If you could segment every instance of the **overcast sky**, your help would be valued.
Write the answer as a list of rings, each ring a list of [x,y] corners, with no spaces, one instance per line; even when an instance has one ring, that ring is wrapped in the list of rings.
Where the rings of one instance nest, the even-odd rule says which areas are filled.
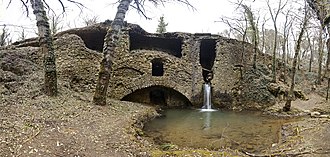
[[[202,32],[207,32],[216,34],[222,31],[226,28],[224,24],[215,21],[219,20],[219,16],[231,16],[238,13],[235,10],[235,6],[227,0],[189,0],[196,9],[195,11],[183,4],[173,3],[166,3],[165,6],[160,6],[156,7],[150,4],[146,6],[147,15],[153,19],[147,20],[138,14],[135,10],[131,8],[126,16],[126,20],[130,23],[138,24],[148,32],[155,32],[158,24],[159,17],[164,15],[166,23],[168,23],[167,32],[187,32],[191,33]],[[84,9],[82,13],[79,10],[79,8],[65,0],[62,0],[66,7],[66,12],[62,24],[64,28],[73,27],[82,27],[83,18],[87,16],[91,17],[93,16],[97,16],[99,21],[104,21],[107,19],[113,19],[117,8],[117,4],[113,4],[117,0],[75,0],[84,4],[89,9]],[[6,24],[23,26],[30,36],[35,34],[36,27],[33,13],[31,11],[29,17],[27,17],[23,7],[19,0],[13,0],[11,5],[7,8],[8,0],[0,0],[0,25]],[[61,4],[56,0],[47,0],[58,15],[61,13]],[[15,28],[11,27],[12,35],[18,35],[22,28],[16,27]],[[252,7],[256,8],[266,4],[264,2],[254,2]],[[274,0],[275,4],[278,0]]]

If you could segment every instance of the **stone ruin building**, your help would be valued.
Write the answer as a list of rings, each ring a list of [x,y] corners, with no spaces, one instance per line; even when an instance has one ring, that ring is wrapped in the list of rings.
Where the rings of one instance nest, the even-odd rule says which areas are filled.
[[[221,36],[207,33],[198,33],[192,34],[179,32],[175,32],[160,34],[149,33],[143,30],[140,26],[133,24],[126,24],[125,30],[122,33],[120,44],[115,53],[115,59],[109,87],[108,91],[108,95],[114,99],[160,105],[167,107],[193,107],[198,108],[202,106],[203,100],[203,93],[202,88],[205,78],[209,71],[213,70],[212,89],[212,102],[213,106],[217,107],[245,109],[260,109],[268,106],[274,104],[274,97],[267,89],[266,83],[270,80],[265,77],[269,71],[267,66],[260,66],[259,70],[252,70],[253,47],[251,44],[233,39],[226,38]],[[106,33],[107,27],[111,22],[108,21],[92,26],[64,31],[56,35],[55,44],[62,40],[67,41],[60,38],[68,34],[79,36],[85,45],[79,48],[92,50],[102,56],[103,41]],[[57,51],[67,51],[56,61],[60,63],[62,58],[69,53],[79,53],[75,51],[68,51],[73,41],[64,50],[62,42],[57,48]],[[91,78],[93,85],[96,82],[98,70],[89,70],[83,79]],[[58,65],[60,78],[70,72],[71,79],[73,74],[74,70],[66,70],[69,72],[63,72],[64,66]],[[266,62],[268,58],[259,53],[258,56],[259,61]],[[33,41],[29,43],[25,42],[16,43],[17,46],[22,47],[25,45],[33,45]],[[86,61],[87,64],[92,64],[92,61]],[[100,60],[94,60],[93,65]],[[84,73],[80,71],[80,76]],[[72,69],[76,66],[70,66]],[[80,60],[76,62],[84,62]]]

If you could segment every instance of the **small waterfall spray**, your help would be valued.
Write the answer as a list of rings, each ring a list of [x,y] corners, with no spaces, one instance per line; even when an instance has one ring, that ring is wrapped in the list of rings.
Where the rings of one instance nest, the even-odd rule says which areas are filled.
[[[204,83],[203,87],[204,93],[204,97],[203,106],[201,111],[218,111],[214,109],[212,109],[211,96],[211,85],[208,81],[208,83]]]

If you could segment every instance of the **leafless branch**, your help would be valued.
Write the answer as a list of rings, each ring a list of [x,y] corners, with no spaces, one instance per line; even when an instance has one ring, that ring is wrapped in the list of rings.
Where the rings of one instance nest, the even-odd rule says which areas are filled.
[[[79,8],[80,8],[81,13],[84,8],[86,9],[86,8],[82,3],[72,0],[66,0],[69,2],[73,3]],[[60,1],[62,0],[58,0]]]
[[[187,0],[147,0],[156,6],[161,5],[165,6],[165,3],[172,2],[176,2],[181,3],[185,5],[189,8],[191,8],[193,11],[198,10]],[[146,0],[134,0],[132,5],[129,5],[136,10],[137,10],[137,12],[147,19],[151,19],[151,18],[147,16],[145,8],[145,4]],[[121,1],[119,0],[116,2],[118,3]]]
[[[29,14],[29,9],[27,5],[27,3],[28,1],[25,2],[22,0],[21,1],[26,11],[27,15],[28,18]],[[9,2],[8,7],[10,4]]]
[[[26,29],[35,29],[33,28],[25,27],[20,25],[8,24],[0,24],[0,26],[4,26],[2,27],[7,26],[14,27],[18,27]]]
[[[9,2],[6,8],[8,9],[12,1],[13,0],[9,0]]]
[[[58,0],[61,5],[63,12],[65,12],[65,7],[62,1],[60,0]]]
[[[245,20],[233,18],[227,17],[220,17],[220,21],[214,21],[217,22],[221,22],[229,26],[229,28],[230,28],[242,35],[244,34],[244,29],[240,22],[244,22]]]

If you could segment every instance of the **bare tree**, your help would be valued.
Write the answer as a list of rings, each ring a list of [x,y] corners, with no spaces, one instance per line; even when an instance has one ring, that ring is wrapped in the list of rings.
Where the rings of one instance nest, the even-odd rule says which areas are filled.
[[[286,50],[289,37],[289,32],[292,26],[293,22],[294,19],[289,16],[290,14],[290,10],[288,10],[285,15],[285,21],[283,31],[283,38],[282,47],[282,51],[283,55],[282,53],[283,69],[283,82],[286,83],[287,73],[286,68],[287,68],[286,64],[287,66],[287,54]]]
[[[49,14],[50,24],[50,30],[52,35],[54,35],[63,29],[63,25],[61,25],[62,21],[62,19],[61,19],[63,15],[59,14],[61,15],[57,15],[54,13],[50,15]]]
[[[146,18],[150,18],[145,15],[144,8],[144,4],[145,0],[120,0],[118,5],[117,12],[113,21],[108,29],[104,40],[103,57],[100,67],[97,84],[95,92],[93,99],[93,103],[97,105],[106,105],[106,99],[107,89],[109,84],[110,74],[115,54],[115,49],[117,46],[119,41],[118,40],[121,35],[121,30],[124,26],[124,20],[128,9],[131,5],[134,8],[142,15]],[[183,3],[194,9],[194,7],[186,0],[171,0],[173,1]],[[151,2],[156,5],[160,4],[164,4],[168,0],[152,0]],[[133,5],[130,4],[133,3]]]
[[[268,18],[267,20],[265,15],[263,19],[262,26],[261,25],[262,29],[262,39],[261,52],[263,52],[264,54],[265,44],[265,25],[268,20]]]
[[[221,35],[228,38],[231,38],[232,30],[231,28],[227,29],[226,29],[219,33]]]
[[[251,28],[252,32],[252,42],[254,47],[253,64],[253,68],[256,69],[257,56],[258,42],[258,31],[257,27],[258,28],[256,23],[255,20],[253,13],[251,10],[251,8],[244,4],[242,4],[240,5],[244,8],[245,12],[245,16],[247,20],[248,24],[249,22],[249,27]],[[248,28],[247,26],[246,28]]]
[[[6,29],[6,25],[4,25],[0,33],[0,47],[8,45],[11,41],[10,36],[10,34],[7,28]]]
[[[307,0],[307,1],[309,5],[315,12],[321,24],[322,31],[325,27],[327,30],[328,34],[330,34],[330,12],[329,1],[327,0]],[[330,57],[330,38],[328,38],[327,44],[327,48],[328,54],[326,63],[325,76],[326,77],[328,78],[328,86],[327,91],[329,91],[330,83],[329,71]],[[318,84],[321,84],[321,77],[320,75],[318,82]],[[321,73],[320,66],[319,68],[319,74]],[[321,29],[320,31],[320,37],[321,35]],[[320,59],[319,62],[321,62]],[[328,98],[328,93],[327,96]]]
[[[315,41],[314,38],[311,42],[311,36],[308,30],[306,30],[307,39],[309,44],[310,54],[309,64],[308,69],[309,72],[312,72],[312,63],[314,59],[314,45]]]
[[[100,17],[93,15],[95,16],[87,16],[83,18],[83,22],[86,26],[90,26],[95,24],[98,23],[98,18]]]
[[[25,28],[22,27],[22,29],[20,33],[19,40],[25,40],[27,35],[25,31]]]
[[[237,18],[235,17],[228,17],[222,16],[224,17],[220,17],[220,20],[214,22],[220,22],[225,24],[229,27],[230,31],[230,33],[233,33],[233,37],[239,40],[246,41],[247,41],[246,35],[246,31],[247,29],[245,15],[242,19],[242,17]]]
[[[305,36],[303,36],[303,38],[301,42],[301,48],[300,48],[302,51],[303,52],[299,54],[302,54],[298,56],[298,60],[297,67],[298,70],[301,70],[301,66],[302,66],[301,62],[304,60],[308,50],[309,50],[310,44],[309,46],[308,39],[307,41]]]
[[[286,102],[284,108],[283,106],[283,111],[286,111],[284,112],[290,111],[291,107],[291,103],[293,99],[294,95],[295,81],[295,76],[297,64],[298,57],[300,49],[302,38],[307,26],[308,16],[307,5],[305,1],[304,13],[304,17],[302,22],[302,26],[299,33],[298,38],[295,45],[295,52],[292,64],[292,68],[291,83],[290,89],[287,101]]]
[[[279,0],[278,5],[278,6],[274,11],[272,8],[269,0],[266,0],[270,15],[271,15],[271,20],[272,18],[275,33],[274,38],[273,55],[272,60],[273,64],[272,67],[272,71],[273,77],[272,75],[273,82],[276,82],[276,57],[277,43],[278,35],[277,37],[278,32],[277,23],[278,16],[283,9],[286,5],[288,1],[282,2],[282,0]]]

